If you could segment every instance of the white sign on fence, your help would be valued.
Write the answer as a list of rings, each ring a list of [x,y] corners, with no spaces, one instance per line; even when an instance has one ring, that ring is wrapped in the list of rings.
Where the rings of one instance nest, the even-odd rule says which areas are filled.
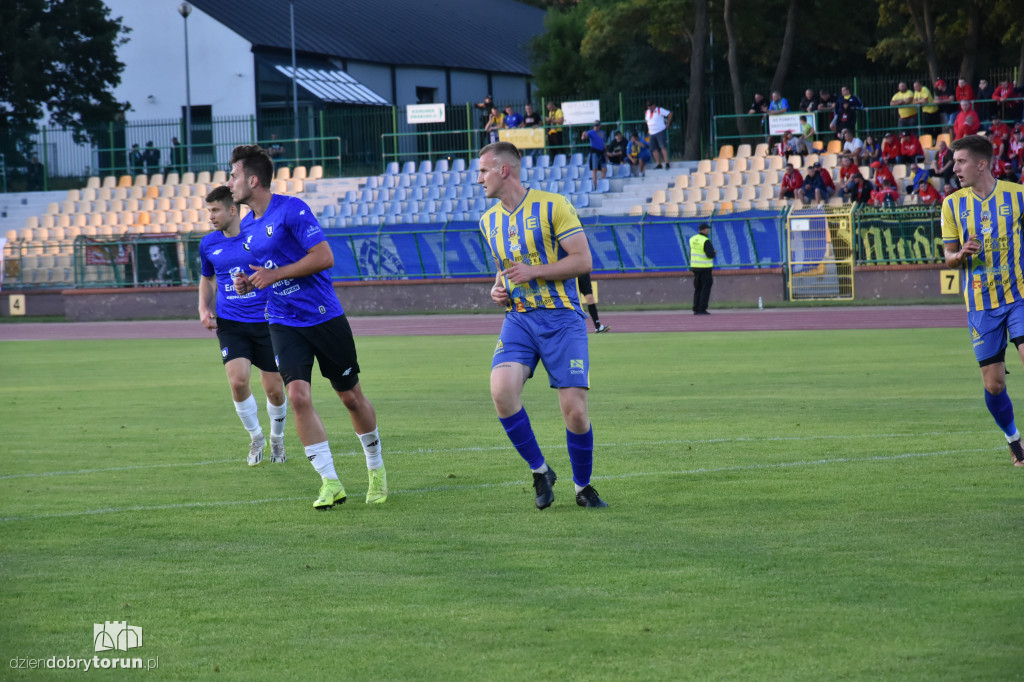
[[[407,124],[434,123],[440,123],[445,122],[445,106],[442,102],[438,104],[426,104],[406,105]]]
[[[816,115],[809,113],[805,114],[795,113],[783,114],[768,115],[769,127],[769,134],[774,136],[776,135],[780,136],[787,131],[798,135],[802,135],[802,126],[800,120],[800,116],[806,116],[808,122],[814,129],[817,133],[817,126]]]
[[[586,100],[588,101],[567,102],[563,102],[561,106],[565,125],[591,125],[596,121],[600,120],[600,100]]]

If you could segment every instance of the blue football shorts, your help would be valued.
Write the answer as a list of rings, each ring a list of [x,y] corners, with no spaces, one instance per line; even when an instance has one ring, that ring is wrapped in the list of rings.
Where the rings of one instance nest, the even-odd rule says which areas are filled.
[[[552,388],[575,387],[589,388],[589,368],[588,335],[584,317],[576,311],[567,309],[544,310],[521,313],[511,311],[506,315],[492,361],[492,369],[503,362],[513,362],[529,367],[531,378],[538,362],[542,361],[549,376],[549,383]]]
[[[968,311],[969,332],[971,336],[976,358],[980,365],[985,365],[1003,361],[1008,337],[1016,342],[1024,342],[1024,301],[1019,301],[990,310]]]

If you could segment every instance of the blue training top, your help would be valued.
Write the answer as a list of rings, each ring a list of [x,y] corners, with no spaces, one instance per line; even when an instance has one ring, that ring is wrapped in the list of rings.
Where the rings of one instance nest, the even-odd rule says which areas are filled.
[[[219,230],[202,237],[200,245],[201,272],[204,277],[216,277],[217,296],[216,301],[216,311],[217,317],[243,322],[266,322],[266,307],[268,295],[266,290],[256,290],[240,296],[234,289],[233,280],[234,274],[240,271],[250,275],[253,271],[249,266],[253,263],[253,258],[246,246],[244,231],[233,237],[227,237]]]
[[[306,256],[309,250],[326,239],[314,214],[307,204],[298,198],[274,194],[265,213],[257,218],[251,211],[242,221],[242,229],[253,257],[253,263],[271,269],[294,263]],[[342,315],[344,311],[334,292],[330,272],[326,270],[311,275],[279,281],[272,286],[267,306],[269,322],[298,327],[314,326]]]

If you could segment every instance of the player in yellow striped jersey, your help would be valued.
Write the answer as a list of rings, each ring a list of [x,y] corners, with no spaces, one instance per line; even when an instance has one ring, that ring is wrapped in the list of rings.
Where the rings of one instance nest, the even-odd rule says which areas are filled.
[[[1015,466],[1024,466],[1024,448],[1021,443],[1021,435],[1015,425],[1012,404],[1006,390],[1005,354],[1008,336],[1024,362],[1024,216],[1024,186],[995,179],[992,173],[992,145],[985,137],[972,135],[952,142],[953,169],[963,188],[944,199],[942,211],[942,231],[947,267],[963,270],[962,279],[972,341],[983,379],[986,405],[1007,440]]]
[[[525,188],[520,181],[520,151],[511,143],[499,142],[485,146],[480,152],[478,182],[484,187],[486,197],[500,199],[481,219],[480,228],[491,249],[498,271],[490,294],[493,300],[508,310],[492,361],[491,392],[498,416],[511,441],[533,472],[537,508],[542,510],[552,504],[556,476],[543,457],[520,397],[524,384],[531,377],[539,361],[543,362],[552,387],[558,389],[559,403],[566,427],[567,446],[576,490],[576,504],[585,507],[607,507],[590,484],[593,465],[593,432],[588,414],[589,366],[586,320],[576,289],[576,277],[591,272],[592,262],[589,245],[575,210],[564,196]]]

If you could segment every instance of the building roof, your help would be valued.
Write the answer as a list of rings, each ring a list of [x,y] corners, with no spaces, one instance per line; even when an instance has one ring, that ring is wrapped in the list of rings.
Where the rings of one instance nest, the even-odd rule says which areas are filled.
[[[275,65],[275,69],[290,79],[296,74],[296,84],[324,101],[350,104],[389,105],[388,101],[360,83],[343,71],[332,69],[320,69],[299,67],[293,71],[291,65]]]
[[[394,65],[444,67],[529,75],[527,44],[532,37],[543,32],[544,11],[513,0],[295,0],[296,51],[353,60]],[[241,36],[256,47],[290,50],[289,2],[285,0],[188,0],[195,6]]]

